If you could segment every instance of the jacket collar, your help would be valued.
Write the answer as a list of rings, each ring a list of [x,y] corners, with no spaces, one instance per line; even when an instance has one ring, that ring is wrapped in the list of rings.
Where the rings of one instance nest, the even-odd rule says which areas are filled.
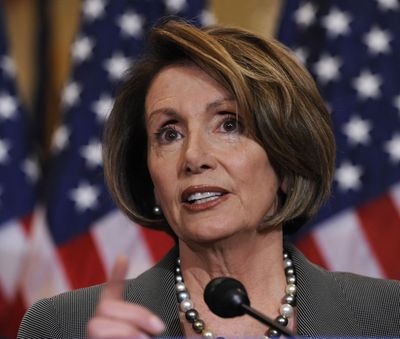
[[[357,322],[345,295],[339,283],[335,278],[335,274],[327,271],[311,263],[304,256],[296,247],[289,243],[285,243],[285,247],[290,254],[296,270],[297,284],[297,334],[301,336],[337,336],[341,337],[348,336],[359,336],[362,331]]]
[[[302,336],[358,336],[362,331],[354,320],[354,316],[347,302],[343,292],[333,274],[324,270],[308,261],[296,247],[289,243],[285,243],[285,248],[290,254],[295,266],[297,279],[297,335]],[[175,263],[178,256],[178,249],[176,245],[151,271],[150,275],[146,281],[146,285],[140,287],[144,294],[151,293],[151,297],[140,303],[152,310],[166,323],[166,329],[160,337],[183,337],[183,333],[179,318],[179,311],[176,298],[174,273]]]
[[[174,272],[176,260],[178,257],[178,247],[174,246],[166,255],[162,260],[157,263],[154,267],[146,271],[136,279],[132,279],[127,285],[125,292],[125,299],[130,302],[139,304],[147,308],[157,315],[163,321],[166,326],[165,331],[159,336],[163,338],[170,337],[183,337],[183,333],[180,322],[179,315],[179,311],[176,297]]]

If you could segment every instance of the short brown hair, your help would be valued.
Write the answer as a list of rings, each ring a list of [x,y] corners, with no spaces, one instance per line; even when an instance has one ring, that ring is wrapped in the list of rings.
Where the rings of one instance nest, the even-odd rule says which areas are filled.
[[[288,49],[274,39],[266,39],[243,29],[220,27],[200,29],[181,21],[166,22],[152,29],[148,42],[148,48],[143,58],[134,65],[116,100],[114,107],[106,125],[104,144],[104,161],[106,178],[110,191],[119,207],[133,220],[142,225],[172,233],[166,220],[153,215],[154,190],[147,166],[147,134],[144,119],[145,114],[144,103],[149,86],[157,73],[168,65],[190,61],[207,73],[232,94],[236,100],[241,117],[250,134],[266,151],[273,167],[286,188],[283,192],[279,192],[279,206],[275,214],[265,221],[267,225],[292,224],[289,228],[297,228],[315,214],[329,194],[334,171],[335,145],[329,113],[311,76],[296,60]]]

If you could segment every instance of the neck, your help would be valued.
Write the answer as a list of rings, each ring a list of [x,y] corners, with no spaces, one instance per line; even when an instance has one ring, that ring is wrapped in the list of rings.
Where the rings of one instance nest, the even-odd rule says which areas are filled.
[[[208,309],[203,300],[204,289],[208,282],[215,277],[224,276],[232,277],[242,282],[248,293],[252,306],[273,318],[277,316],[286,285],[285,275],[282,263],[283,242],[281,228],[276,228],[244,239],[232,241],[228,239],[212,244],[190,244],[181,241],[179,245],[180,251],[182,274],[186,285],[196,309],[201,313],[203,318],[211,328],[220,328],[222,333],[236,335],[260,335],[265,327],[250,319],[244,318],[240,320],[240,326],[235,328],[237,321],[230,319],[222,319],[212,314]],[[246,332],[241,332],[243,328],[247,328]],[[248,332],[250,327],[253,332]],[[243,325],[248,322],[247,326]]]
[[[246,237],[231,239],[225,239],[216,243],[208,244],[193,244],[181,241],[179,244],[181,263],[184,279],[189,287],[196,288],[196,285],[201,285],[198,287],[204,288],[208,281],[216,277],[223,276],[233,277],[250,286],[257,282],[254,280],[263,280],[263,292],[265,293],[266,284],[276,285],[276,277],[284,278],[284,272],[282,266],[282,262],[283,242],[281,228],[275,228],[261,233],[251,234]]]

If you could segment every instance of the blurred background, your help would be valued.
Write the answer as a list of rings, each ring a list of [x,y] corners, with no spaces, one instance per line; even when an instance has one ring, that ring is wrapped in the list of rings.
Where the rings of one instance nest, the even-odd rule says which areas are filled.
[[[130,258],[129,277],[135,277],[163,256],[174,242],[162,233],[142,229],[117,211],[103,183],[101,156],[101,132],[125,70],[141,55],[146,31],[162,17],[168,15],[183,16],[199,25],[222,24],[247,28],[264,36],[278,39],[291,48],[314,77],[331,112],[338,146],[337,165],[331,198],[315,219],[289,238],[314,262],[330,270],[343,270],[381,278],[400,279],[400,268],[397,259],[400,255],[400,62],[400,4],[397,0],[95,0],[1,0],[0,5],[0,338],[14,338],[21,318],[27,307],[40,298],[105,281],[117,254],[125,254]]]

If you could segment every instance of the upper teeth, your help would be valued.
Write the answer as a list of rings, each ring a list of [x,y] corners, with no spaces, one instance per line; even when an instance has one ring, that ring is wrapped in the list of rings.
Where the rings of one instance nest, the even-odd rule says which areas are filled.
[[[211,197],[223,195],[222,194],[221,192],[197,192],[195,193],[190,195],[187,199],[187,201],[191,202],[192,201],[209,198]]]

